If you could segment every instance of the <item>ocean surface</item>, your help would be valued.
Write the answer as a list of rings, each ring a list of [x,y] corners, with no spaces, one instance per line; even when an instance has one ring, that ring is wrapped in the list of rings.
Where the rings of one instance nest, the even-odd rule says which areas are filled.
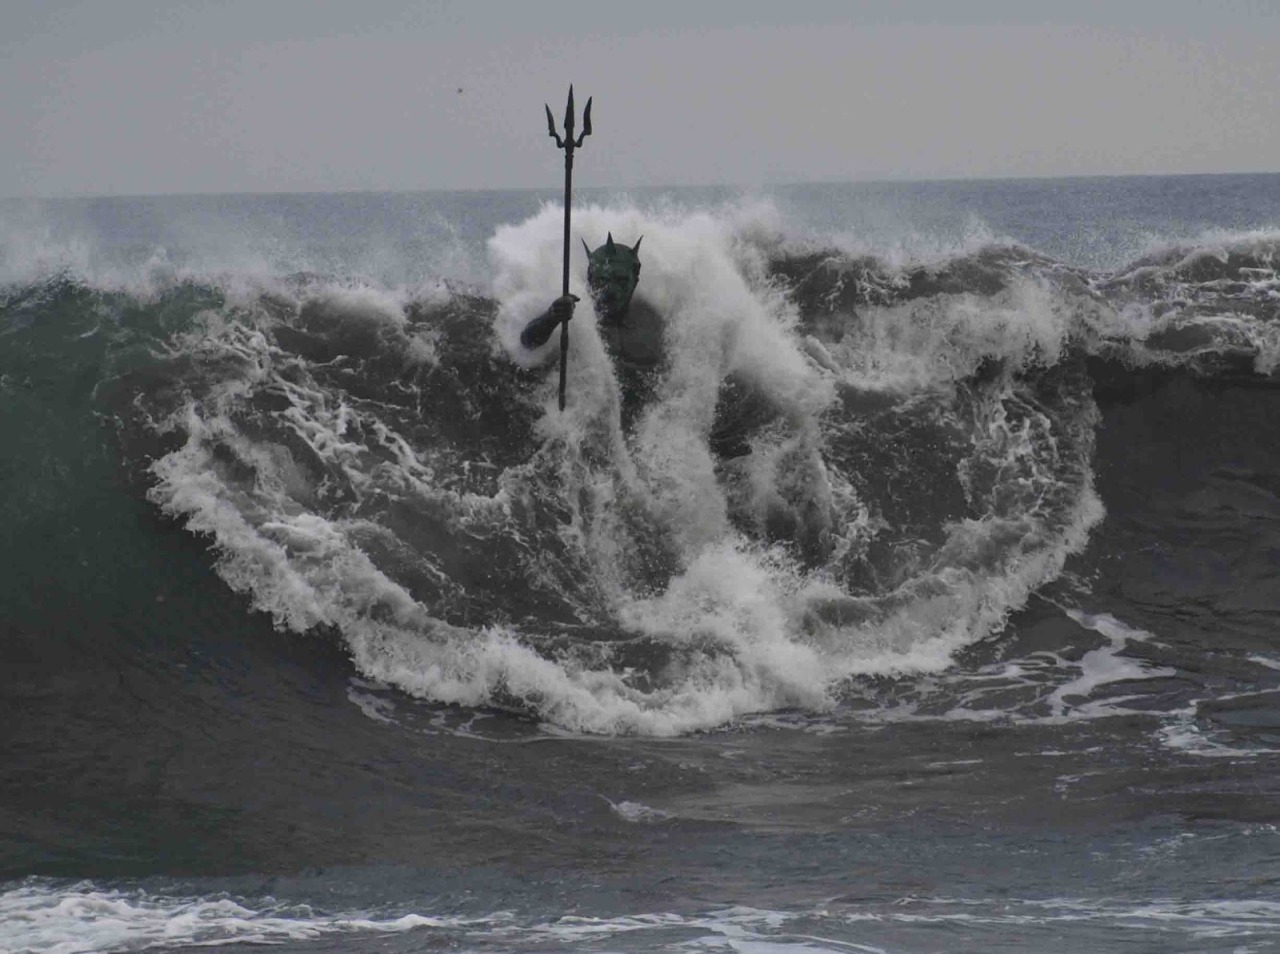
[[[558,344],[524,354],[517,332],[559,293],[562,214],[555,191],[131,198],[0,202],[0,951],[236,950],[414,952],[1257,952],[1280,951],[1280,175],[1248,175],[580,192],[573,215],[572,285],[585,300],[571,326],[566,411],[556,410]],[[586,302],[584,249],[610,234],[644,249],[639,295],[665,318],[667,359],[652,398],[624,429],[618,383]]]

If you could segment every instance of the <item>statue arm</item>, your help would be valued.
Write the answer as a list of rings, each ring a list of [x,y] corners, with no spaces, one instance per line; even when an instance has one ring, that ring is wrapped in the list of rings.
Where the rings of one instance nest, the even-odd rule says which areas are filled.
[[[526,349],[536,349],[547,342],[558,325],[562,322],[566,322],[572,318],[577,295],[564,295],[554,301],[548,310],[528,323],[521,333],[520,342]]]

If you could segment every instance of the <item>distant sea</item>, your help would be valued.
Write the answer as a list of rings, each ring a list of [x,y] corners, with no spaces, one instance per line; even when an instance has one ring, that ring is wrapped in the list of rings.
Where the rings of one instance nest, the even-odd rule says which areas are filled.
[[[0,951],[64,953],[163,950],[607,952],[1268,952],[1280,943],[1280,174],[581,191],[574,206],[571,288],[583,298],[570,329],[566,411],[556,408],[558,341],[524,352],[518,331],[560,292],[562,211],[556,191],[118,198],[0,202]],[[639,297],[664,317],[666,357],[634,421],[591,313],[583,247],[606,239],[643,247]]]

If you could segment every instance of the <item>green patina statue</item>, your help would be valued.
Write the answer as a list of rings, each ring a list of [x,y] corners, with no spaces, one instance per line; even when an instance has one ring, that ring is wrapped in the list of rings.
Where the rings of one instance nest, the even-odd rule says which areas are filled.
[[[635,297],[641,268],[638,252],[642,239],[631,248],[615,242],[610,233],[605,244],[592,251],[588,249],[588,280],[600,334],[612,360],[621,391],[621,421],[627,431],[655,393],[666,358],[663,317],[642,297]],[[750,435],[776,414],[764,395],[732,376],[721,387],[709,443],[720,458],[738,457],[750,452]],[[549,341],[556,327],[572,319],[578,298],[570,294],[556,299],[545,313],[532,320],[520,334],[521,345],[532,350]]]
[[[632,420],[651,394],[664,358],[662,319],[644,299],[633,299],[641,269],[638,252],[643,237],[630,247],[614,242],[610,233],[605,244],[592,251],[588,248],[588,280],[601,336],[613,360],[622,390],[624,427]],[[573,317],[577,296],[561,295],[545,313],[532,320],[521,333],[520,340],[523,346],[530,349],[539,347],[548,341],[557,326]]]

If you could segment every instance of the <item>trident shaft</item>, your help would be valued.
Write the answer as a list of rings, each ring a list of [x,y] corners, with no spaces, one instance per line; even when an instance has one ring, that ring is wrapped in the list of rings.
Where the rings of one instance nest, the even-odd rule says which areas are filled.
[[[581,147],[585,138],[591,134],[591,98],[589,98],[583,113],[583,131],[575,140],[573,134],[575,126],[573,85],[569,89],[564,125],[565,133],[563,138],[558,134],[549,105],[545,105],[549,134],[565,154],[563,265],[562,295],[569,295],[571,199],[574,149]],[[559,373],[559,409],[563,412],[566,402],[566,384],[568,349],[568,322],[562,324],[561,341],[561,357]]]

